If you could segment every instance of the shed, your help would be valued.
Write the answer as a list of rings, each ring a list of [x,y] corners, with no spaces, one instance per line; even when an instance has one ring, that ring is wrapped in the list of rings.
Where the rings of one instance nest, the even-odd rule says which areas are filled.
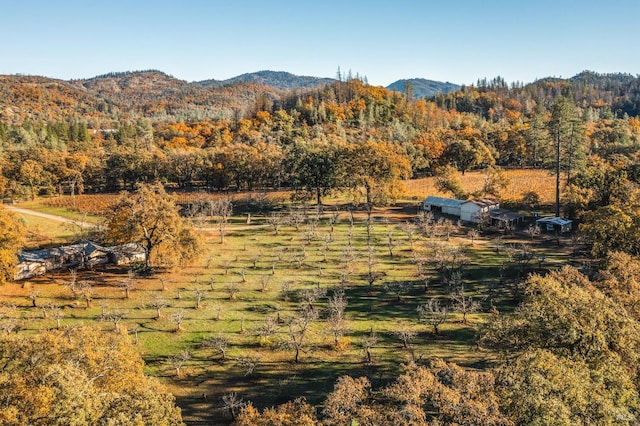
[[[572,228],[572,221],[568,219],[557,217],[544,217],[536,220],[536,225],[540,227],[541,230],[554,231],[559,233],[563,233],[570,232]]]
[[[465,201],[460,207],[460,217],[462,221],[477,223],[481,222],[482,215],[499,208],[499,202],[493,198],[479,198]]]
[[[497,208],[490,211],[489,215],[491,219],[492,225],[496,225],[499,227],[504,228],[509,227],[514,228],[521,224],[524,220],[524,216],[518,213],[504,209]]]
[[[453,215],[459,217],[460,215],[460,209],[461,205],[466,202],[463,200],[453,199],[441,197],[432,196],[428,196],[422,203],[422,208],[427,211],[437,211],[442,213],[447,214]]]

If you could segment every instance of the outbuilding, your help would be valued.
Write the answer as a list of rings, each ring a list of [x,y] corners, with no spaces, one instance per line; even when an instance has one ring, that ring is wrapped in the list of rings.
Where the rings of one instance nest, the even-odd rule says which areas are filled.
[[[483,215],[488,214],[492,211],[499,208],[499,202],[493,198],[487,197],[485,198],[479,198],[466,201],[461,204],[460,209],[460,217],[462,221],[477,223],[481,223]]]
[[[544,217],[536,220],[536,224],[541,230],[546,231],[554,232],[563,233],[571,232],[572,228],[572,221],[568,219],[557,217]]]
[[[524,220],[524,216],[518,213],[511,211],[503,209],[498,208],[490,211],[489,214],[491,220],[491,224],[500,228],[508,228],[513,229],[518,227]]]
[[[460,217],[461,212],[460,209],[465,202],[466,201],[462,200],[448,198],[433,196],[428,196],[422,203],[422,208],[426,211],[433,211]]]

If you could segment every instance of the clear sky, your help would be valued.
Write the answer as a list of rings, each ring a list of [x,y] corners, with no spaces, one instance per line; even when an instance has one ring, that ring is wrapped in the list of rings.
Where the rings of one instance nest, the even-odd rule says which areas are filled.
[[[261,0],[0,0],[0,74],[30,74],[66,79],[91,77],[109,72],[157,69],[189,82],[210,79],[223,80],[240,74],[262,70],[286,71],[299,75],[335,78],[338,68],[367,77],[370,84],[385,86],[402,78],[424,78],[461,84],[475,83],[478,78],[501,76],[508,82],[521,81],[527,83],[547,76],[570,77],[582,71],[640,73],[640,0],[597,1],[541,0],[438,0]]]

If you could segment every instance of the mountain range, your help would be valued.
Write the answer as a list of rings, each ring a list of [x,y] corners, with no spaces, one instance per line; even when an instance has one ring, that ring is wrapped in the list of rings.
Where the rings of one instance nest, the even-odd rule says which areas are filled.
[[[244,74],[225,80],[208,80],[196,82],[187,82],[157,70],[147,70],[106,74],[87,79],[63,80],[37,76],[13,75],[0,75],[0,122],[19,123],[30,120],[73,120],[96,121],[103,127],[111,123],[143,116],[155,121],[201,120],[226,119],[238,117],[238,113],[252,113],[258,99],[273,105],[286,98],[287,93],[314,90],[326,85],[337,83],[336,79],[302,76],[280,71],[262,71]],[[579,88],[586,85],[605,90],[615,89],[618,97],[632,89],[636,90],[638,78],[627,74],[600,74],[586,71],[568,79],[547,78],[526,85],[535,87],[555,81],[562,81]],[[431,97],[457,91],[462,87],[449,82],[441,82],[418,78],[393,82],[386,88],[417,98]],[[488,82],[479,80],[478,87],[506,87],[504,80],[497,78]],[[635,112],[640,106],[633,104],[624,107]]]

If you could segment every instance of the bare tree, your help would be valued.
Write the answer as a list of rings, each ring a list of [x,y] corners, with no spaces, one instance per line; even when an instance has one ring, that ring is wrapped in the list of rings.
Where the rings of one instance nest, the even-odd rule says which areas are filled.
[[[42,312],[42,318],[46,320],[48,317],[49,310],[50,311],[54,309],[54,305],[52,303],[48,302],[46,303],[41,303],[39,307]]]
[[[245,376],[252,375],[255,370],[259,364],[261,358],[254,356],[243,356],[238,358],[236,362],[241,368],[245,369]]]
[[[64,319],[64,314],[63,310],[58,306],[54,306],[51,312],[53,318],[56,322],[56,328],[59,329],[61,328],[61,321],[63,317]]]
[[[40,295],[40,294],[41,293],[34,288],[32,286],[27,297],[31,302],[32,303],[32,307],[37,307],[37,302]]]
[[[225,394],[222,398],[224,404],[222,409],[228,411],[232,419],[235,420],[237,411],[245,405],[242,399],[235,392],[231,392],[233,393]]]
[[[230,282],[232,283],[228,283],[226,288],[229,298],[229,300],[235,299],[237,294],[240,290],[240,283],[236,282]]]
[[[119,281],[119,286],[123,288],[125,291],[125,298],[128,299],[130,298],[130,293],[136,286],[135,276],[135,272],[134,271],[130,269],[127,273],[127,278],[124,279]]]
[[[77,283],[77,273],[75,269],[70,269],[69,271],[70,275],[69,280],[66,285],[66,288],[69,288],[74,296],[77,296],[78,292]]]
[[[300,226],[305,220],[305,216],[300,210],[296,209],[294,210],[290,210],[288,216],[286,220],[289,224],[293,225],[297,233],[298,232],[300,231]]]
[[[414,223],[408,222],[404,222],[404,223],[400,225],[400,229],[407,235],[408,243],[409,241],[410,250],[413,251],[414,249],[414,236],[417,231],[417,227]]]
[[[80,286],[78,292],[81,294],[83,299],[84,299],[86,308],[90,308],[92,303],[93,303],[93,292],[94,294],[93,287],[88,282],[84,281],[79,284],[81,285]]]
[[[160,283],[161,281],[162,291],[166,291],[167,289],[166,282],[164,278],[163,277],[159,277]]]
[[[220,236],[220,240],[221,244],[225,242],[226,229],[228,224],[229,217],[233,214],[233,206],[231,200],[227,198],[223,198],[215,201],[210,201],[210,209],[211,215],[216,217],[218,229]]]
[[[260,282],[261,286],[260,291],[265,292],[268,288],[272,275],[268,275],[264,274],[260,276]]]
[[[323,242],[324,242],[322,251],[323,257],[323,262],[327,262],[328,260],[328,254],[330,250],[329,243],[331,242],[332,238],[331,234],[326,234],[323,240]]]
[[[261,324],[256,328],[256,332],[257,332],[262,343],[268,344],[272,336],[276,333],[278,321],[276,317],[267,316]]]
[[[453,296],[453,309],[463,315],[463,323],[467,325],[467,315],[473,313],[477,312],[480,308],[480,304],[478,301],[474,300],[472,296],[466,294],[464,284],[462,282]]]
[[[292,280],[286,280],[281,284],[280,293],[281,296],[283,301],[288,301],[294,285],[294,281]]]
[[[161,310],[165,308],[167,304],[166,300],[163,299],[156,296],[148,303],[148,307],[155,309],[156,313],[155,319],[159,319],[163,317],[162,316]]]
[[[124,319],[125,319],[128,313],[126,310],[122,310],[117,308],[110,311],[106,314],[106,319],[113,323],[114,327],[114,331],[118,332],[119,328],[119,323]]]
[[[256,270],[258,261],[260,261],[262,254],[261,252],[254,254],[251,258],[252,266],[254,270],[255,268]]]
[[[326,289],[318,287],[312,287],[314,288],[307,289],[302,292],[303,297],[307,304],[308,309],[315,312],[315,303],[326,295],[327,291]]]
[[[222,306],[219,304],[215,304],[212,310],[216,312],[215,320],[217,321],[219,321],[221,320],[221,316]]]
[[[278,237],[280,228],[284,223],[285,222],[284,218],[281,213],[275,212],[274,212],[269,215],[267,219],[267,223],[273,227],[276,237],[277,235]]]
[[[452,245],[445,243],[433,244],[434,250],[432,260],[436,269],[440,274],[444,283],[447,284],[452,283],[456,274],[461,277],[465,267],[468,264],[469,260],[463,248],[458,245]]]
[[[184,364],[191,358],[191,354],[188,350],[184,350],[177,354],[172,356],[169,358],[172,365],[175,370],[177,377],[181,377],[181,370]]]
[[[385,290],[395,295],[397,302],[401,302],[402,295],[408,292],[411,286],[410,282],[402,280],[395,280],[385,283],[384,286]]]
[[[404,349],[410,349],[410,340],[414,338],[417,334],[411,327],[407,322],[401,322],[398,326],[394,333],[397,337],[401,339]]]
[[[299,361],[300,354],[306,344],[306,338],[308,334],[310,324],[317,318],[317,313],[312,309],[305,307],[294,317],[289,320],[288,324],[289,334],[289,338],[285,345],[290,348],[295,352],[294,361],[297,365]]]
[[[222,361],[226,360],[226,354],[230,344],[230,340],[221,333],[217,333],[219,334],[216,336],[209,337],[203,340],[200,347],[207,348],[212,348],[218,352],[221,356]]]
[[[17,317],[18,317],[17,308],[15,305],[9,305],[0,307],[0,330],[4,331],[7,335],[19,329],[19,323]]]
[[[203,301],[206,295],[206,290],[202,290],[202,289],[197,288],[194,290],[195,302],[195,309],[201,309],[202,305],[202,301]]]
[[[376,345],[378,341],[378,337],[372,329],[369,335],[363,338],[362,344],[368,364],[372,364],[372,358],[371,349]]]
[[[334,340],[334,346],[338,347],[341,338],[347,330],[347,322],[344,313],[347,306],[347,300],[344,291],[339,290],[334,292],[328,301],[329,309],[329,316],[327,320],[328,329],[332,335]]]
[[[473,245],[475,244],[475,240],[479,238],[480,234],[478,230],[474,228],[471,228],[467,233],[467,235],[471,241],[472,246]]]
[[[417,310],[419,318],[422,321],[433,327],[434,334],[439,334],[439,327],[446,322],[449,314],[449,308],[446,306],[441,306],[438,299],[431,298],[426,304],[418,306]]]
[[[431,275],[428,267],[429,261],[425,257],[419,256],[414,256],[414,261],[417,266],[417,278],[423,282],[423,288],[426,293],[428,290],[431,279]]]
[[[134,344],[137,345],[139,344],[139,335],[138,337],[139,328],[135,326],[133,327],[129,327],[128,330],[129,333],[134,333]]]
[[[421,210],[418,216],[418,228],[423,235],[429,237],[433,237],[433,232],[434,216],[431,211],[427,211]]]
[[[390,229],[387,233],[387,245],[389,253],[389,255],[392,259],[394,256],[393,250],[397,245],[397,244],[393,236],[393,233]]]
[[[182,325],[184,321],[185,317],[185,314],[183,310],[180,310],[176,312],[171,316],[171,321],[175,323],[176,323],[176,331],[178,332],[183,330],[183,326]]]
[[[228,259],[224,261],[222,267],[225,273],[225,275],[228,275],[229,270],[233,264],[233,260]]]
[[[335,228],[338,222],[340,214],[340,211],[336,209],[336,210],[330,213],[329,220],[330,229],[329,236],[329,240],[332,241]]]

